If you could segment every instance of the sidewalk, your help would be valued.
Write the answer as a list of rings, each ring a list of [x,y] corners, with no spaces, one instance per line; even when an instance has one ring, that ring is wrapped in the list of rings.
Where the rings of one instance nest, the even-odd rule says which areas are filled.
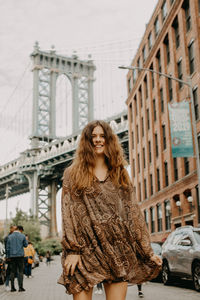
[[[65,293],[65,288],[57,283],[57,279],[58,279],[61,273],[61,269],[60,256],[55,257],[50,266],[48,266],[44,263],[40,263],[40,266],[34,269],[32,273],[34,278],[24,278],[24,288],[27,290],[24,292],[6,292],[3,285],[0,285],[0,300],[43,300],[71,300],[74,298],[72,296]],[[190,299],[195,300],[199,300],[199,293],[195,291],[191,288],[191,283],[188,287],[186,286],[165,286],[161,283],[157,283],[149,282],[151,283],[144,284],[142,288],[145,296],[144,300],[169,300],[167,299],[176,300],[186,300]],[[137,286],[129,286],[127,295],[126,300],[139,300],[137,293]],[[97,295],[93,293],[93,300],[105,300],[105,296],[104,291],[102,295]],[[17,281],[15,287],[18,289]],[[96,286],[93,290],[96,291]]]
[[[11,299],[13,300],[17,299],[24,300],[70,300],[73,298],[65,293],[65,288],[56,282],[61,273],[60,257],[53,257],[56,259],[52,261],[50,266],[46,266],[44,262],[39,264],[40,266],[32,270],[33,278],[24,278],[24,288],[27,290],[24,292],[13,292],[13,293],[5,291],[4,286],[0,284],[0,300],[7,300]],[[17,280],[15,284],[16,289],[18,290]]]

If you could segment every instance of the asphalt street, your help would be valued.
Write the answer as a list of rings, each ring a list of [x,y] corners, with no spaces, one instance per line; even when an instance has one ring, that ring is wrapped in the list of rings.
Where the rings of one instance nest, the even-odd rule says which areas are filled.
[[[61,272],[60,257],[54,257],[54,259],[49,267],[44,263],[40,263],[40,266],[33,270],[33,278],[24,278],[24,284],[25,292],[17,292],[19,291],[13,293],[5,291],[4,285],[0,285],[0,300],[18,300],[16,299],[24,300],[72,300],[72,296],[66,294],[63,286],[57,284],[57,280]],[[200,300],[200,293],[194,291],[191,283],[186,282],[183,281],[179,283],[174,283],[173,286],[165,286],[161,283],[153,282],[149,282],[143,285],[144,299],[147,300]],[[128,286],[127,300],[134,300],[139,299],[137,293],[137,286]],[[93,299],[96,300],[102,300],[106,298],[104,292],[102,295],[98,295],[94,294]],[[96,290],[95,287],[93,294]],[[16,285],[17,288],[17,282]]]

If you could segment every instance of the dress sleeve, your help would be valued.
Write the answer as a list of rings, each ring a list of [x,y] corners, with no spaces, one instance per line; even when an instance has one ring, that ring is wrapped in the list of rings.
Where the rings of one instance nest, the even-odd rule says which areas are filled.
[[[136,250],[139,256],[140,256],[144,259],[149,259],[154,253],[151,247],[150,240],[150,236],[144,217],[138,204],[135,198],[135,195],[133,191],[131,191],[131,200],[131,208],[130,206],[131,215],[133,222],[134,229],[135,233],[136,243]]]
[[[74,205],[71,192],[70,182],[69,177],[69,172],[67,168],[64,173],[63,179],[62,194],[61,204],[62,224],[62,242],[61,242],[65,255],[70,254],[81,254],[81,249],[82,247],[78,241],[79,240],[78,221],[77,213],[74,208]]]

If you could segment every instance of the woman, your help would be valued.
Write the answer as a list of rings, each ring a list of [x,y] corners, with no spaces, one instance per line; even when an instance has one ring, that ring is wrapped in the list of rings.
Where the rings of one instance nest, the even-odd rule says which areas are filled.
[[[31,242],[29,241],[28,240],[28,245],[25,249],[24,247],[24,273],[27,278],[31,278],[32,276],[32,263],[34,262],[34,258],[35,252],[34,248]],[[25,238],[28,239],[28,237]]]
[[[73,164],[65,170],[63,180],[62,203],[63,235],[62,243],[63,251],[62,257],[63,273],[58,282],[64,285],[67,293],[73,294],[73,300],[91,300],[93,287],[98,283],[103,282],[107,300],[125,300],[128,283],[139,284],[155,277],[160,270],[161,260],[153,252],[150,245],[149,235],[143,218],[134,195],[132,185],[125,167],[126,162],[123,156],[123,152],[116,136],[109,125],[103,121],[92,121],[83,130]]]

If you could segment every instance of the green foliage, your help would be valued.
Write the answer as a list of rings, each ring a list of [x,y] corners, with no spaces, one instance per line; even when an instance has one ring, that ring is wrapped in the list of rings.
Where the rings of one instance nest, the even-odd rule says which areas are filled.
[[[29,215],[25,212],[24,212],[20,209],[17,208],[16,211],[16,215],[12,220],[10,225],[14,225],[18,226],[19,225],[23,226],[24,230],[24,234],[27,234],[29,239],[33,244],[36,247],[39,241],[41,241],[40,230],[40,224],[37,218],[33,217],[33,215]]]
[[[45,256],[46,252],[49,251],[50,251],[51,255],[57,255],[62,251],[61,242],[60,244],[60,239],[53,238],[49,238],[49,239],[44,240],[38,243],[37,250],[39,254],[40,255]]]

